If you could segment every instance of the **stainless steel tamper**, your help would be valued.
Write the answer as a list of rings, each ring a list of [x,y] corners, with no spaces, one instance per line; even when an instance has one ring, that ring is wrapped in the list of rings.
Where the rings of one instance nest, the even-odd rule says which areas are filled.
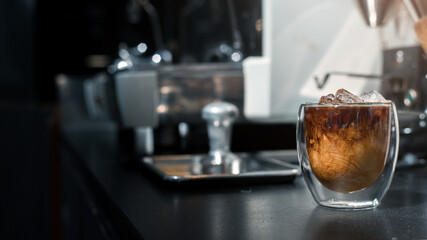
[[[230,103],[222,101],[218,101],[209,104],[204,107],[202,111],[202,118],[207,121],[207,126],[210,148],[209,153],[203,161],[204,169],[209,172],[210,171],[226,173],[233,173],[238,174],[241,170],[241,159],[230,151],[230,143],[233,123],[237,119],[239,112],[236,106]],[[220,168],[216,168],[213,166],[221,166]]]

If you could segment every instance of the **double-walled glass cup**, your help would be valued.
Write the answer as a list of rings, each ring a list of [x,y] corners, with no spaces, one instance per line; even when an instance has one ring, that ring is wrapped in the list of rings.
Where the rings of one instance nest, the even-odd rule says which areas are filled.
[[[356,103],[336,105],[302,104],[299,109],[297,127],[297,144],[298,156],[304,179],[315,200],[319,205],[332,208],[349,209],[368,209],[377,207],[381,202],[390,186],[393,176],[398,154],[399,138],[398,120],[395,105],[391,102],[383,103]]]

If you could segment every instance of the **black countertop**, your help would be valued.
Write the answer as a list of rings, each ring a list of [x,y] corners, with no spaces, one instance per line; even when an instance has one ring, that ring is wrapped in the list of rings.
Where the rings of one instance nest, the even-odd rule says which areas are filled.
[[[152,175],[138,167],[125,165],[121,162],[118,149],[117,130],[114,124],[104,123],[82,125],[62,125],[62,136],[64,144],[69,151],[73,152],[80,163],[79,168],[93,184],[97,196],[110,207],[110,212],[115,212],[115,221],[120,221],[122,226],[129,230],[129,234],[126,238],[134,237],[142,239],[400,239],[427,239],[427,166],[421,166],[414,168],[397,169],[390,189],[381,205],[375,209],[356,211],[333,210],[317,206],[301,177],[297,177],[293,183],[255,184],[249,185],[206,187],[200,186],[180,187],[163,183]]]

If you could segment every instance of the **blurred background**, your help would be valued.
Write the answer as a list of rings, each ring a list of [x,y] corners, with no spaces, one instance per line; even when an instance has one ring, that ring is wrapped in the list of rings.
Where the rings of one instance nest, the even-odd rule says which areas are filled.
[[[53,1],[45,0],[29,1],[2,1],[2,11],[1,63],[2,71],[1,97],[3,101],[45,103],[57,101],[54,78],[59,73],[87,75],[98,73],[104,70],[117,58],[120,44],[134,47],[141,43],[148,44],[147,54],[151,54],[158,49],[164,48],[171,52],[174,63],[183,62],[200,62],[225,61],[219,56],[209,56],[204,49],[219,43],[233,44],[229,16],[226,1],[152,1],[147,8],[155,8],[155,14],[150,16],[141,1]],[[243,28],[253,27],[250,23],[260,19],[260,1],[233,1],[239,11],[237,22]],[[247,55],[261,55],[261,34],[241,32],[240,40],[246,42],[240,47]],[[153,26],[161,28],[153,32]],[[154,15],[157,20],[150,20]]]
[[[0,184],[1,194],[0,201],[2,217],[5,224],[1,224],[2,235],[16,239],[59,239],[61,226],[61,217],[58,211],[60,202],[60,163],[58,149],[59,134],[57,128],[60,117],[56,79],[59,74],[66,74],[80,82],[99,73],[107,72],[108,68],[119,56],[119,49],[135,47],[141,43],[146,44],[146,55],[153,55],[157,49],[167,50],[174,59],[168,59],[169,63],[188,62],[225,62],[223,54],[216,54],[214,50],[209,54],[201,49],[213,49],[223,43],[228,46],[233,44],[226,1],[179,1],[165,0],[159,1],[67,0],[60,1],[46,0],[2,0],[0,4],[0,149],[1,156]],[[238,24],[254,22],[260,17],[260,1],[233,1],[241,13],[236,20]],[[238,48],[248,53],[261,54],[260,34],[255,31],[250,36],[243,34],[238,37],[246,43]],[[206,139],[203,149],[208,149]],[[254,24],[242,24],[249,28]],[[190,39],[188,34],[182,34],[192,32]]]

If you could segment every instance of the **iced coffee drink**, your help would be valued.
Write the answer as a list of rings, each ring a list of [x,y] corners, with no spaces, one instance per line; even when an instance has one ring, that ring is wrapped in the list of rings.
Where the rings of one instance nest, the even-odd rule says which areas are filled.
[[[376,92],[359,97],[352,94],[341,88],[335,95],[331,94],[324,96],[318,105],[304,107],[304,126],[308,158],[312,171],[320,183],[330,190],[342,193],[349,193],[362,190],[374,184],[382,174],[386,161],[389,147],[391,112],[391,105],[384,103],[385,99]],[[367,101],[375,101],[375,103],[367,103]]]
[[[303,177],[315,201],[322,206],[332,208],[351,210],[371,209],[379,206],[391,184],[397,160],[399,144],[399,129],[397,112],[394,103],[385,99],[375,91],[359,96],[354,95],[343,89],[339,89],[335,94],[329,94],[321,98],[320,103],[304,103],[300,105],[297,123],[297,151]]]

